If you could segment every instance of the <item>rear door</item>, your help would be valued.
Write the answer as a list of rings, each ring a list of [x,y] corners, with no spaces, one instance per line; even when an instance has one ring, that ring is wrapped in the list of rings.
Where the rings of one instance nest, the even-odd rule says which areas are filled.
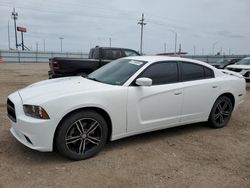
[[[181,121],[186,123],[190,123],[195,122],[206,120],[217,97],[220,89],[217,78],[215,78],[213,70],[205,66],[188,62],[180,62],[181,72],[181,78],[183,85],[183,105],[181,115]]]

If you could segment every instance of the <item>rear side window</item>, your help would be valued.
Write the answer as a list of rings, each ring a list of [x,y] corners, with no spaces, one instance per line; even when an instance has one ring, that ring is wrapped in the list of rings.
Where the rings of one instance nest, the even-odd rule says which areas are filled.
[[[152,84],[154,85],[167,84],[178,82],[178,67],[176,62],[162,62],[154,64],[146,69],[140,76],[141,77],[151,78],[153,82]]]
[[[213,70],[206,67],[204,67],[205,78],[213,78],[214,77],[214,73]]]
[[[214,73],[213,70],[201,65],[195,64],[193,63],[181,62],[181,75],[182,81],[188,81],[204,79],[208,78],[212,78],[214,77]]]
[[[92,58],[95,59],[99,59],[99,49],[95,49],[94,51],[93,49],[93,53]]]
[[[91,49],[89,53],[88,59],[89,57],[89,59],[93,58],[93,51],[95,50]]]

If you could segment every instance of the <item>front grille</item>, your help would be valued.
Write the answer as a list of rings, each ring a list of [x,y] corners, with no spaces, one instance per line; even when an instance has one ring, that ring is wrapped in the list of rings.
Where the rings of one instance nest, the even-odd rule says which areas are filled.
[[[13,102],[8,99],[7,102],[7,110],[8,116],[12,121],[16,122],[16,119],[15,106],[13,103]]]
[[[229,68],[227,69],[235,72],[241,72],[243,70],[241,69],[233,68]]]

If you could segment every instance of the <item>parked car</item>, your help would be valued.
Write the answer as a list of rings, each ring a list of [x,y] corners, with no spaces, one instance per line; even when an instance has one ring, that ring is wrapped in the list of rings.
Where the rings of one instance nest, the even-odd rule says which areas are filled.
[[[88,74],[113,60],[118,59],[124,57],[132,56],[136,56],[140,55],[139,53],[131,49],[119,48],[99,47],[95,47],[90,50],[88,58],[75,58],[55,57],[50,59],[49,61],[49,65],[50,69],[48,72],[49,78],[56,78],[69,76],[82,75],[86,76]]]
[[[35,83],[8,96],[7,105],[7,110],[11,125],[10,131],[16,139],[29,148],[41,151],[51,151],[56,148],[63,155],[74,160],[79,160],[91,157],[99,152],[109,140],[115,140],[133,135],[192,123],[208,121],[210,126],[214,128],[223,128],[229,121],[232,113],[244,99],[246,82],[242,76],[234,72],[217,69],[206,63],[194,60],[177,57],[155,56],[138,56],[119,59],[104,66],[92,73],[86,78],[78,76],[48,80]]]
[[[241,60],[240,58],[226,59],[222,58],[224,59],[221,59],[214,63],[211,63],[211,65],[219,69],[224,69],[226,66],[234,64]]]
[[[228,69],[228,70],[236,72],[242,75],[243,75],[243,77],[247,80],[245,81],[250,81],[250,57],[246,57],[248,58],[245,58],[240,61],[234,65],[227,66],[226,69]]]

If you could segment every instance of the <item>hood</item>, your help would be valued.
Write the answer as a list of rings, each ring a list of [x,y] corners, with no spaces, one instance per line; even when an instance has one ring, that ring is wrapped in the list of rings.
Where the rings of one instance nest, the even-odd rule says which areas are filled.
[[[35,102],[33,103],[38,104],[50,99],[72,94],[80,92],[84,92],[99,91],[105,89],[107,89],[114,86],[94,81],[84,78],[80,76],[75,76],[77,77],[69,77],[42,81],[31,85],[18,91],[24,103]]]
[[[250,69],[250,65],[241,65],[233,64],[235,65],[230,65],[225,68],[230,68],[243,69]]]

